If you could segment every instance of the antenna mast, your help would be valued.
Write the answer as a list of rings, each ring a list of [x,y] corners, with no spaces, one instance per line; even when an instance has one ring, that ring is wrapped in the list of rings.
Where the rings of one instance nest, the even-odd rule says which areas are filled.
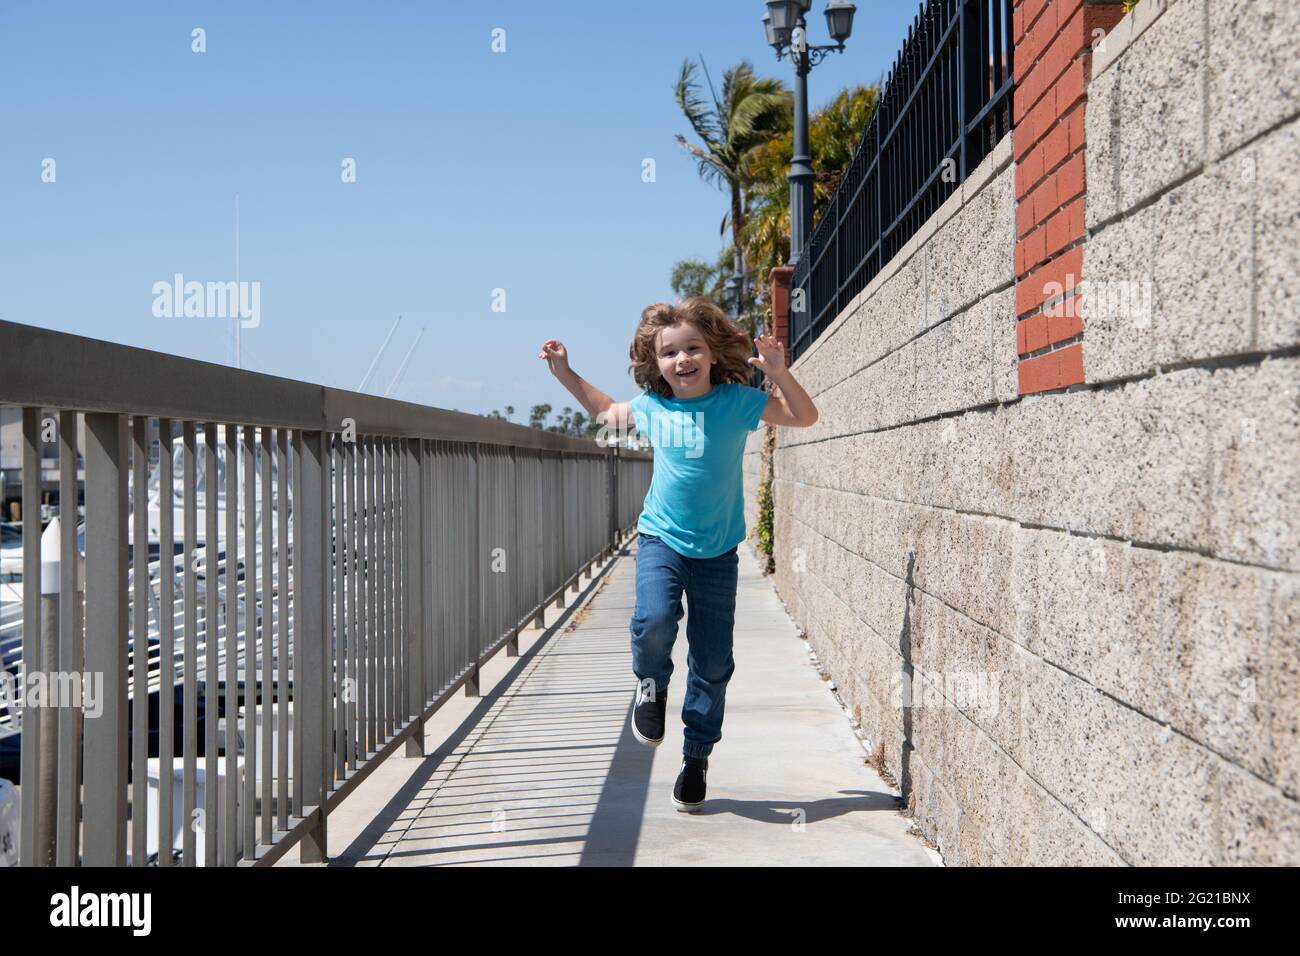
[[[361,382],[356,389],[359,392],[363,391],[367,384],[379,360],[400,323],[402,317],[399,315],[372,362]]]

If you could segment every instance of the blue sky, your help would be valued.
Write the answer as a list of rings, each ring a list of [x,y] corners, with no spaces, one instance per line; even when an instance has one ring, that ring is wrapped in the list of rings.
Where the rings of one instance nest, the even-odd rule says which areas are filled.
[[[703,56],[716,85],[727,67],[747,57],[761,74],[793,81],[788,59],[778,63],[762,37],[762,0],[661,0],[651,4],[604,2],[153,2],[2,2],[0,13],[0,318],[233,365],[233,322],[216,318],[155,318],[153,285],[181,273],[188,282],[235,279],[235,196],[240,196],[240,280],[260,282],[260,325],[242,332],[246,368],[355,389],[396,317],[404,318],[368,389],[383,392],[421,326],[426,329],[395,398],[476,412],[513,404],[518,421],[535,402],[576,405],[536,357],[542,339],[561,337],[578,372],[618,398],[632,397],[626,350],[639,313],[649,302],[671,299],[670,267],[682,257],[716,258],[726,195],[702,181],[673,136],[690,131],[671,94],[682,60]],[[846,53],[830,55],[809,78],[814,110],[848,84],[873,82],[891,62],[918,4],[904,0],[861,0]],[[809,22],[812,43],[829,43],[819,1]],[[356,160],[356,183],[342,182],[343,159]],[[194,28],[205,32],[206,53],[191,51]],[[640,178],[644,158],[655,160],[656,182]],[[505,30],[505,53],[491,52],[495,28]],[[493,311],[493,289],[505,289],[506,312]],[[55,182],[42,182],[45,159],[54,159]]]

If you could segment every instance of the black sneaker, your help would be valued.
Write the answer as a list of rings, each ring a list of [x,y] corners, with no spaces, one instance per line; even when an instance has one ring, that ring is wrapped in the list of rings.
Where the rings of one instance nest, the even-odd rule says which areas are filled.
[[[698,757],[684,756],[682,766],[676,781],[672,797],[673,803],[680,812],[695,812],[703,805],[706,792],[706,779],[708,763],[708,757]]]
[[[667,699],[666,688],[659,689],[652,700],[647,692],[654,682],[648,680],[643,682],[638,680],[632,718],[632,728],[634,735],[639,742],[651,747],[656,747],[662,743],[664,736],[666,705]]]

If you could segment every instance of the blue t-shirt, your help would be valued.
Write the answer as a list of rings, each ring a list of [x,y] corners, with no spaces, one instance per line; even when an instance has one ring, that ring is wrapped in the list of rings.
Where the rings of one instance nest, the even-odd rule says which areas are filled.
[[[762,390],[734,383],[714,384],[708,392],[692,399],[665,398],[648,389],[631,401],[630,407],[637,430],[648,438],[654,450],[653,475],[637,526],[639,531],[658,537],[680,554],[694,558],[712,558],[728,552],[745,538],[742,461],[747,434],[757,428],[770,394]]]

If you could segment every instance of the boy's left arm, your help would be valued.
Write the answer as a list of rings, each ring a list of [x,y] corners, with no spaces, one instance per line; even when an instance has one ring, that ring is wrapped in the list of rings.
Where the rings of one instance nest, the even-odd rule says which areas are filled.
[[[809,427],[817,422],[819,415],[815,404],[792,374],[786,364],[784,344],[773,336],[760,336],[755,342],[759,355],[748,360],[750,364],[759,367],[778,389],[770,395],[760,420],[773,424],[794,427]]]

